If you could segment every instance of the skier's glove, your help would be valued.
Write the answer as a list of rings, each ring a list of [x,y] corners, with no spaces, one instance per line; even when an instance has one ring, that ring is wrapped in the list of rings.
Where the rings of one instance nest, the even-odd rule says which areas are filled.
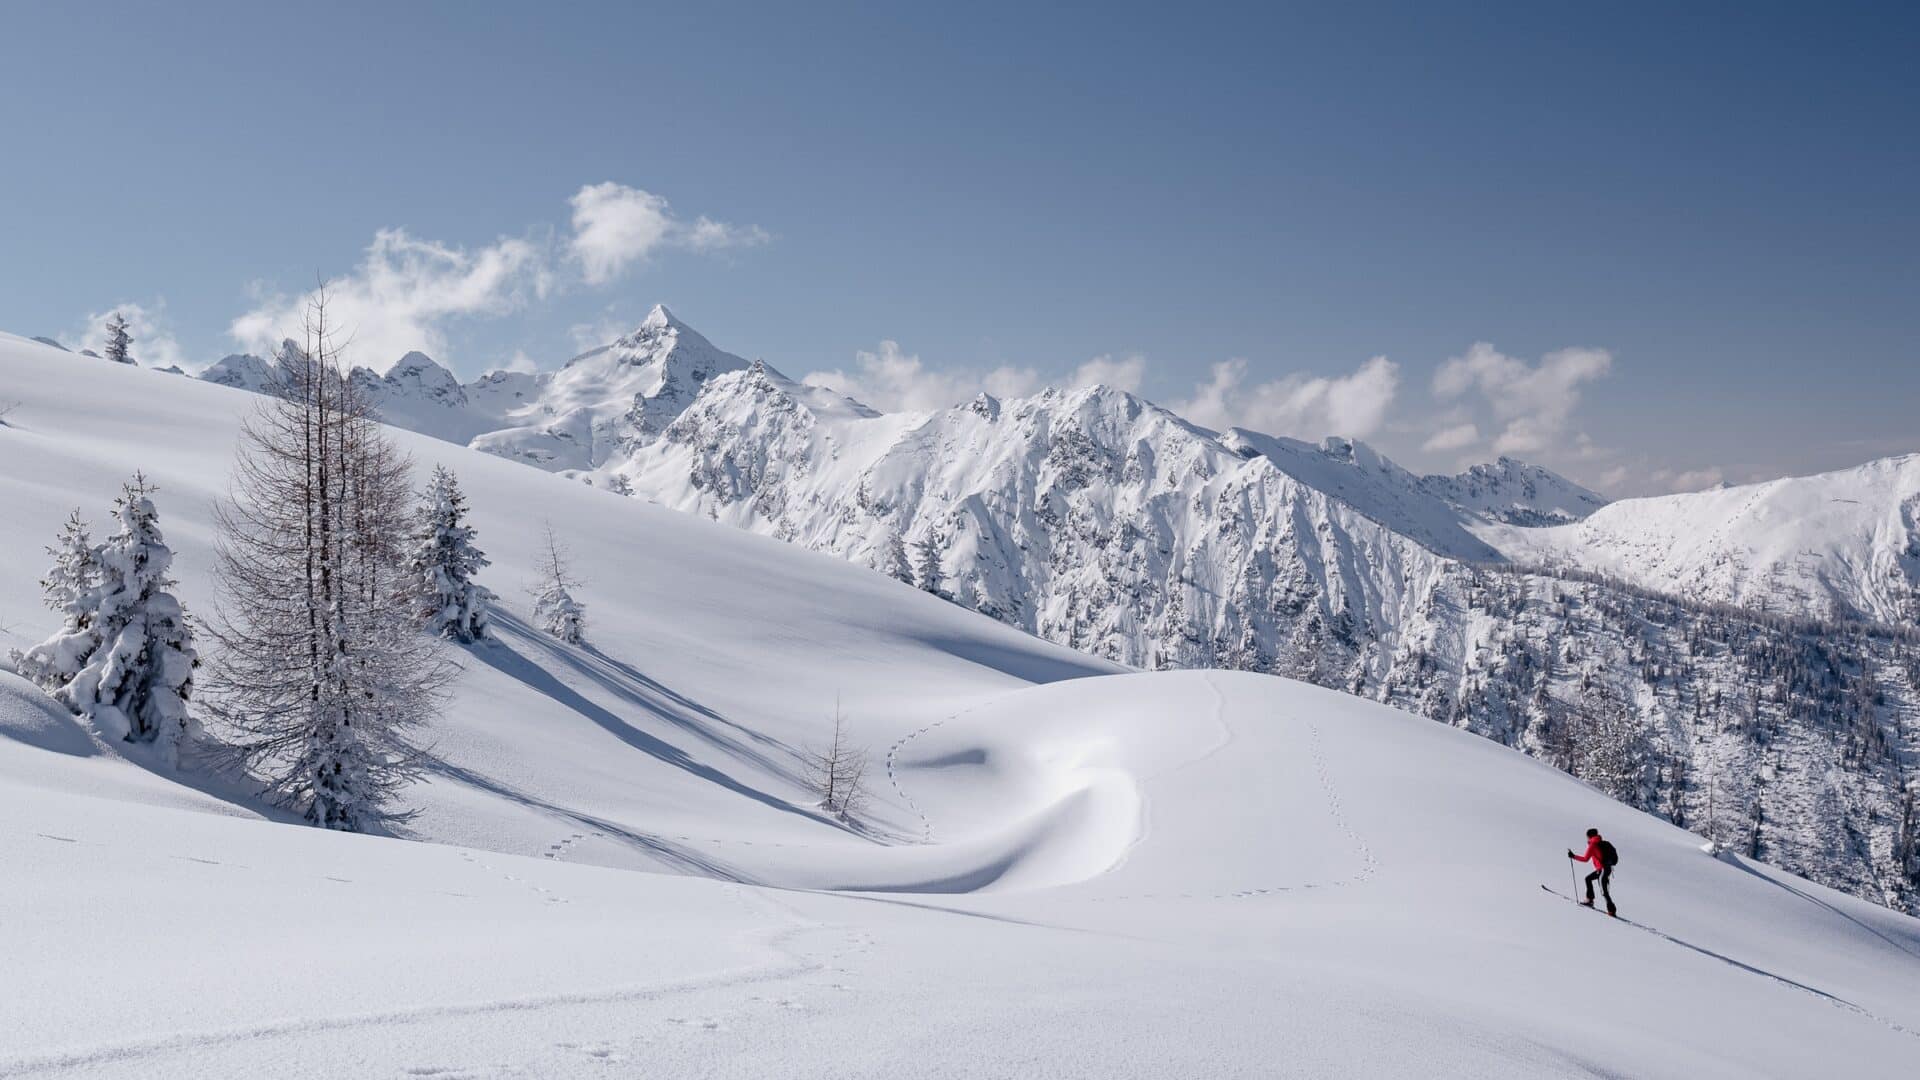
[[[1576,859],[1579,857],[1569,849],[1566,854],[1569,859]]]

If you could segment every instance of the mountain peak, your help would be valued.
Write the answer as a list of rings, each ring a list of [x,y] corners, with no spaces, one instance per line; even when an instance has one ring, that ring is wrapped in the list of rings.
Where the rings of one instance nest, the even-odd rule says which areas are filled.
[[[678,327],[685,326],[669,310],[664,304],[656,303],[651,309],[641,324],[641,328],[653,328]]]
[[[1477,464],[1454,476],[1430,475],[1420,481],[1429,491],[1461,510],[1488,520],[1516,526],[1554,526],[1581,520],[1608,503],[1602,496],[1542,466],[1503,455],[1492,463]]]
[[[458,379],[453,373],[423,352],[411,350],[389,369],[384,378],[384,383],[400,392],[410,391],[438,398],[456,400],[463,405],[465,397]]]

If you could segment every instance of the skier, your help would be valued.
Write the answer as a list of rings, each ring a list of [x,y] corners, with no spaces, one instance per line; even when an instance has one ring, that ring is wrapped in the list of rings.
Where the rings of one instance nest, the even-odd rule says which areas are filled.
[[[1595,869],[1585,877],[1586,899],[1578,902],[1583,906],[1591,907],[1595,904],[1594,883],[1597,878],[1600,882],[1601,892],[1606,901],[1606,909],[1609,916],[1617,917],[1617,910],[1610,894],[1610,879],[1612,871],[1618,860],[1616,851],[1611,843],[1603,839],[1597,829],[1591,827],[1586,831],[1587,847],[1583,854],[1576,854],[1570,850],[1566,853],[1571,860],[1589,862]]]

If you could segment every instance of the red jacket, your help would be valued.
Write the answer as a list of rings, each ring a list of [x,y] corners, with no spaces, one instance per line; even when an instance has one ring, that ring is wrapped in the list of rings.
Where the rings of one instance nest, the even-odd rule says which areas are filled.
[[[1589,838],[1588,845],[1585,853],[1575,857],[1577,861],[1590,862],[1595,870],[1603,870],[1603,862],[1600,849],[1601,837],[1597,836]]]

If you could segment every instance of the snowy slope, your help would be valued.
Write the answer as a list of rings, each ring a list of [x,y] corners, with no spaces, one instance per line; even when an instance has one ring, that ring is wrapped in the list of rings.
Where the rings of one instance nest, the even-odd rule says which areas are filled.
[[[1531,1076],[1593,1072],[1633,1076],[1908,1075],[1920,1042],[1920,923],[1747,862],[1701,855],[1695,839],[1496,744],[1379,705],[1267,676],[1221,672],[1126,674],[832,559],[423,438],[401,436],[420,459],[458,468],[494,565],[485,579],[522,611],[538,521],[550,518],[575,549],[596,648],[569,650],[517,628],[466,655],[451,710],[429,735],[436,764],[418,789],[420,843],[335,835],[270,820],[229,791],[201,792],[92,738],[17,681],[0,675],[1,950],[18,993],[0,996],[0,1074],[80,1076],[596,1075]],[[246,402],[236,391],[132,369],[78,369],[43,347],[0,337],[0,375],[24,400],[0,432],[1,620],[30,640],[50,621],[31,604],[38,551],[71,503],[97,508],[136,464],[155,477],[187,604],[206,603],[210,513]],[[877,759],[871,831],[858,835],[813,817],[794,779],[793,748],[821,737],[836,696]],[[1594,823],[1624,852],[1615,890],[1629,924],[1580,910],[1538,888],[1566,885],[1564,849]]]
[[[1575,566],[1618,577],[1646,587],[1705,600],[1780,613],[1834,619],[1864,618],[1910,626],[1920,624],[1920,454],[1910,454],[1829,473],[1686,494],[1627,500],[1605,507],[1581,522],[1550,529],[1485,528],[1480,535],[1515,559]]]
[[[982,698],[889,755],[896,793],[921,807],[924,843],[880,846],[835,861],[847,884],[868,886],[945,847],[993,849],[1000,857],[982,873],[911,884],[912,892],[805,893],[334,834],[149,803],[146,774],[103,753],[81,758],[0,738],[4,859],[22,871],[0,880],[10,971],[37,992],[0,999],[0,1070],[19,1076],[512,1075],[914,1076],[1047,1074],[1065,1076],[1684,1076],[1907,1075],[1920,1029],[1920,926],[1758,866],[1702,856],[1685,834],[1620,809],[1562,776],[1483,741],[1379,707],[1258,675],[1168,673],[1085,680]],[[1562,876],[1560,847],[1593,819],[1624,851],[1615,889],[1627,921],[1611,922],[1540,890]],[[114,903],[135,881],[153,896],[131,920]],[[100,1004],[102,983],[140,1002],[122,1018]],[[0,717],[32,708],[0,686]]]

